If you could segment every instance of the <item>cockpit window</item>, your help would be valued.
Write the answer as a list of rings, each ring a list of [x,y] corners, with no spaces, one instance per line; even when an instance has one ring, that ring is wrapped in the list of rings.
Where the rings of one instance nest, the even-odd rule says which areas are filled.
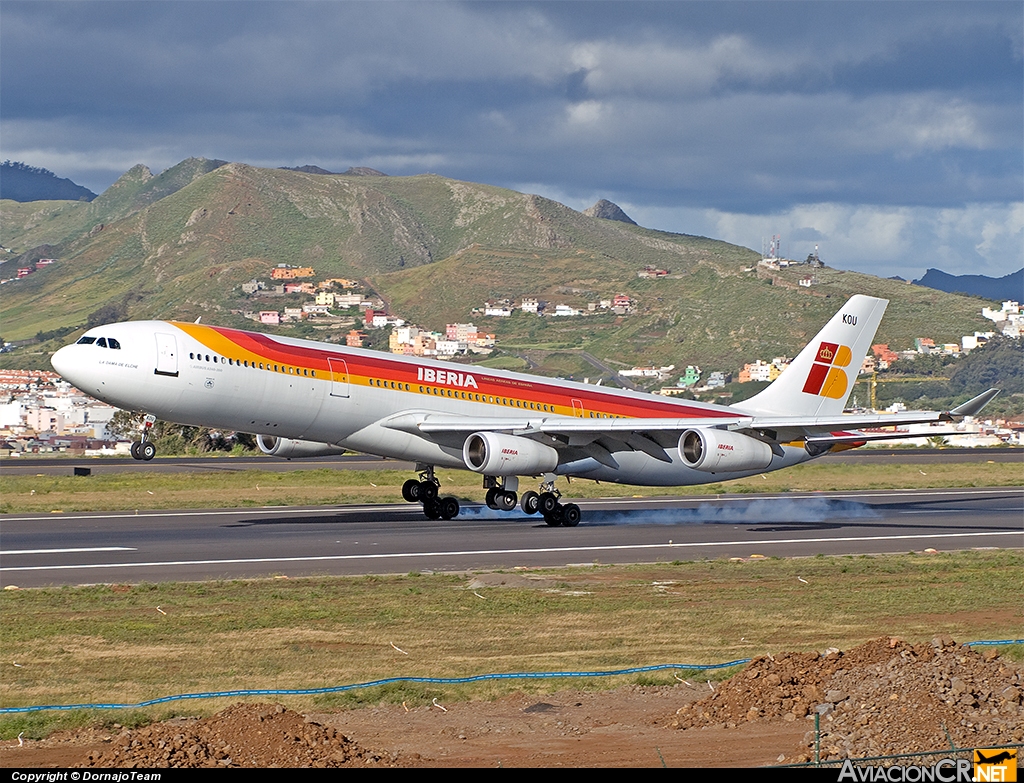
[[[76,344],[91,344],[96,341],[96,337],[87,336],[83,336],[78,340]]]
[[[97,340],[96,345],[99,347],[105,348],[107,347],[107,343],[106,338],[101,337]]]
[[[113,338],[107,338],[108,347],[112,349],[120,349],[121,347],[119,341]]]

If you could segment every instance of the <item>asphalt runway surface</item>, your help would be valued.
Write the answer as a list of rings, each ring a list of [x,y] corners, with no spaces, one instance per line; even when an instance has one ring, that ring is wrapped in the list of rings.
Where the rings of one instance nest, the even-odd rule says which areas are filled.
[[[211,580],[256,577],[459,571],[764,556],[793,557],[1024,547],[1024,487],[996,488],[799,493],[688,498],[580,500],[584,520],[578,528],[548,528],[541,518],[517,512],[505,514],[470,504],[454,521],[426,521],[418,505],[375,505],[302,508],[267,507],[242,509],[9,515],[0,517],[0,585],[26,587],[72,584]]]
[[[153,472],[170,473],[193,472],[225,472],[249,470],[286,471],[317,469],[378,470],[399,470],[414,473],[414,463],[356,454],[308,459],[287,460],[259,455],[236,457],[221,456],[201,457],[158,457],[147,463],[125,457],[51,457],[7,458],[0,461],[0,475],[71,475],[75,467],[87,467],[95,474],[118,472]],[[881,449],[881,448],[851,450],[825,456],[820,459],[832,463],[885,465],[890,464],[984,463],[1018,463],[1024,467],[1024,448]]]

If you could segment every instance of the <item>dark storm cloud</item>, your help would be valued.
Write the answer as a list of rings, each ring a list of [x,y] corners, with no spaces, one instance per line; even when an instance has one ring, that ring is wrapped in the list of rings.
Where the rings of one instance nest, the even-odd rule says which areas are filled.
[[[683,210],[657,227],[682,230],[700,208],[721,215],[784,215],[813,204],[849,204],[888,210],[957,210],[987,204],[979,235],[962,239],[966,254],[1011,255],[1008,268],[1021,262],[1014,245],[1022,196],[1023,16],[1020,3],[754,2],[619,3],[249,2],[5,2],[0,9],[0,115],[2,156],[44,166],[99,191],[137,161],[161,169],[193,154],[274,166],[313,163],[335,170],[367,164],[394,174],[435,173],[514,187],[525,184],[578,206],[594,196],[607,197],[662,216]],[[834,242],[838,229],[798,224]],[[929,233],[917,222],[902,235]],[[938,237],[920,255],[936,252]]]

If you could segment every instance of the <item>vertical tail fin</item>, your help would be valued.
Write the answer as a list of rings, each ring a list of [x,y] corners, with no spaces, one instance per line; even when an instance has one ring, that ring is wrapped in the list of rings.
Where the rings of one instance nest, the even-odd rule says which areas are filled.
[[[887,306],[888,300],[855,294],[835,315],[774,382],[757,395],[734,406],[746,412],[777,415],[822,416],[842,413],[851,392],[862,362],[873,341],[875,333]]]

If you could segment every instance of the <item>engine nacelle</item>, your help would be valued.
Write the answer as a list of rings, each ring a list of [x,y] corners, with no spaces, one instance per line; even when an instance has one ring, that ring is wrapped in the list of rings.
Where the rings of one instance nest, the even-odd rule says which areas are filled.
[[[257,435],[257,445],[263,453],[271,456],[288,459],[297,458],[308,458],[344,454],[346,449],[326,443],[284,438],[273,436]]]
[[[532,475],[553,472],[559,461],[558,451],[551,447],[526,438],[504,434],[489,432],[479,432],[469,436],[465,442],[463,450],[463,459],[469,469],[485,475],[498,476]]]
[[[681,458],[686,465],[694,469],[710,473],[755,470],[760,470],[768,467],[773,457],[771,448],[768,444],[745,435],[724,430],[699,428],[685,431],[680,437],[678,448]]]

